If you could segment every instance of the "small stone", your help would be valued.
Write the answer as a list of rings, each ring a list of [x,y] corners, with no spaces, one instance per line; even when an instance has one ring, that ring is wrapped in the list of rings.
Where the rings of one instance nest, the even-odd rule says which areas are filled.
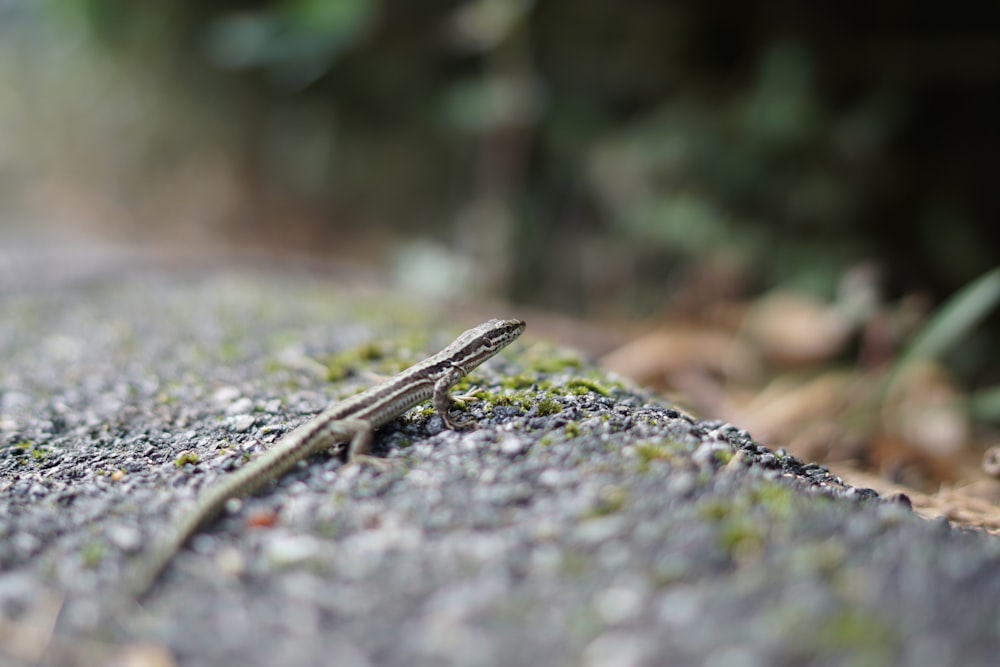
[[[636,588],[623,586],[615,586],[600,591],[594,598],[594,608],[598,615],[608,624],[616,624],[625,622],[637,616],[642,609],[643,597]]]
[[[599,636],[587,645],[582,654],[582,661],[584,665],[598,667],[637,667],[646,663],[651,650],[649,640],[635,634],[613,633],[609,633]]]
[[[220,571],[229,576],[234,578],[243,574],[246,568],[246,561],[244,556],[239,549],[231,547],[220,549],[215,559],[215,562]]]
[[[135,643],[122,646],[112,657],[108,664],[112,667],[175,667],[176,663],[168,650],[162,645],[150,643]]]
[[[620,517],[614,516],[603,517],[591,519],[580,523],[573,532],[575,538],[585,543],[596,544],[601,543],[618,536],[624,529],[624,522]]]
[[[135,552],[141,544],[142,536],[139,530],[131,526],[120,524],[112,524],[107,529],[107,536],[109,541],[115,546],[125,552]]]
[[[697,447],[692,456],[693,461],[701,466],[718,465],[725,461],[730,460],[735,450],[730,445],[720,442],[706,442]]]
[[[712,651],[704,662],[705,667],[763,667],[770,661],[758,655],[751,647],[738,645],[721,647]]]
[[[527,448],[527,443],[521,438],[511,435],[502,440],[499,446],[500,452],[505,455],[510,456],[516,455],[524,452]]]
[[[16,532],[9,540],[15,551],[17,553],[25,557],[29,556],[35,552],[41,545],[39,539],[29,533],[23,532]]]
[[[899,493],[894,493],[884,498],[885,502],[906,508],[907,509],[912,509],[912,503],[909,497],[905,493],[897,492]]]
[[[217,389],[212,396],[212,400],[216,405],[220,405],[228,404],[236,400],[240,395],[240,390],[234,386],[224,386]]]
[[[245,414],[232,417],[229,422],[231,430],[238,432],[245,432],[252,428],[256,420],[253,415]]]
[[[252,410],[253,406],[253,402],[249,397],[244,397],[232,402],[226,409],[226,415],[241,415]]]
[[[552,468],[548,468],[539,475],[538,482],[540,485],[548,487],[558,487],[563,485],[568,476],[567,474],[562,471]]]
[[[307,535],[279,537],[267,543],[267,554],[270,561],[277,565],[292,565],[315,557],[320,547],[318,540]]]

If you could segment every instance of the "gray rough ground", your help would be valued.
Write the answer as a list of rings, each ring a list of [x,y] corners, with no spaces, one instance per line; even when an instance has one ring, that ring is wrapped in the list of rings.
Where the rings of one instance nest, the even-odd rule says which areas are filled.
[[[400,462],[390,473],[343,467],[337,457],[318,456],[204,531],[177,557],[143,607],[107,620],[101,613],[116,598],[124,572],[142,558],[204,487],[328,404],[371,383],[363,369],[419,358],[448,342],[460,324],[430,326],[375,297],[346,297],[336,285],[303,277],[227,275],[118,278],[67,288],[0,291],[0,664],[102,664],[110,655],[152,666],[167,653],[179,665],[703,665],[741,667],[776,665],[995,665],[1000,654],[1000,540],[914,517],[905,506],[841,484],[822,469],[766,450],[732,425],[688,420],[648,394],[630,391],[529,337],[471,377],[488,398],[469,408],[476,429],[444,432],[439,418],[418,409],[378,433],[376,452]],[[346,379],[329,383],[319,360],[381,341],[386,362],[355,360]],[[578,377],[596,378],[611,394],[588,392]],[[184,451],[197,452],[198,464],[174,465]]]

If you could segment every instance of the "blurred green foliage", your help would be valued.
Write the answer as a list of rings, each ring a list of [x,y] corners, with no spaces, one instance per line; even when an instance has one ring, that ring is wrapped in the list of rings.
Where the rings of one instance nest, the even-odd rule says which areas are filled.
[[[962,1],[948,5],[890,2],[867,8],[841,3],[688,3],[641,0],[170,0],[151,4],[124,0],[51,0],[47,5],[69,33],[81,25],[116,63],[115,75],[145,79],[161,114],[130,138],[151,147],[141,179],[220,151],[236,166],[234,177],[254,199],[236,226],[249,235],[283,225],[272,202],[291,200],[323,221],[300,244],[312,250],[335,250],[348,239],[370,236],[427,237],[448,247],[475,269],[463,286],[574,311],[647,311],[662,307],[704,268],[724,266],[740,275],[743,288],[788,282],[830,294],[848,266],[871,259],[890,269],[890,286],[947,292],[997,264],[1000,247],[989,175],[998,141],[993,125],[1000,108],[1000,70],[980,63],[996,33],[997,10]],[[114,106],[128,103],[127,95],[107,98]]]

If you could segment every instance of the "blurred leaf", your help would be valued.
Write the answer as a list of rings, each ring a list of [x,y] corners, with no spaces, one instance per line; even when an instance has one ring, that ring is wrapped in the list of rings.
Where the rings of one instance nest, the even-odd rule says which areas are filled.
[[[626,223],[638,237],[660,242],[669,247],[694,254],[707,251],[712,247],[725,242],[730,225],[726,215],[710,198],[699,193],[678,192],[674,194],[665,194],[649,202],[649,206],[639,210],[636,215],[623,218],[622,222]]]
[[[897,369],[917,360],[939,358],[949,350],[958,345],[984,317],[1000,303],[1000,267],[985,274],[958,292],[939,308],[924,328],[913,341],[898,363]]]
[[[288,88],[295,88],[307,85],[327,72],[339,55],[351,47],[363,33],[378,8],[379,0],[339,0],[335,3],[316,0],[296,0],[277,10],[243,11],[224,14],[210,23],[206,32],[205,49],[210,62],[223,69],[246,69],[261,67],[269,70],[274,80]]]
[[[739,112],[738,120],[747,136],[753,139],[764,149],[778,149],[801,140],[822,126],[816,95],[813,89],[813,63],[808,51],[797,44],[779,43],[771,48],[762,61],[756,86]]]
[[[500,126],[515,125],[525,123],[540,113],[541,101],[540,92],[532,82],[523,77],[511,76],[495,76],[488,78],[467,79],[452,85],[443,97],[442,111],[445,119],[455,127],[474,132],[488,131]]]
[[[1000,386],[996,386],[972,392],[969,396],[968,401],[968,407],[972,418],[976,420],[983,420],[996,421],[1000,420]]]
[[[533,5],[532,0],[475,0],[459,5],[452,18],[452,29],[455,39],[468,49],[485,51],[497,47],[519,25]]]
[[[273,26],[268,17],[259,13],[241,12],[221,17],[210,25],[206,45],[206,51],[212,63],[223,69],[243,69],[258,65],[262,60],[261,56],[272,39]]]
[[[983,236],[980,229],[974,224],[974,217],[968,209],[967,203],[947,197],[936,196],[924,206],[918,224],[921,244],[942,275],[948,276],[957,284],[966,284],[985,266],[990,266],[991,245]]]

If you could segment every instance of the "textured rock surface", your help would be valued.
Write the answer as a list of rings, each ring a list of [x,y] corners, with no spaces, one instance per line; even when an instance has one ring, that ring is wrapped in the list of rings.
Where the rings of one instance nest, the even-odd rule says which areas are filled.
[[[338,286],[300,277],[225,275],[192,278],[140,276],[44,290],[0,289],[0,663],[86,664],[125,652],[149,663],[165,658],[178,664],[497,665],[993,665],[1000,647],[1000,539],[915,518],[902,500],[888,501],[842,484],[823,469],[764,448],[734,426],[689,420],[650,395],[630,390],[548,345],[526,338],[470,377],[484,397],[467,408],[477,427],[461,432],[444,431],[439,418],[420,407],[378,433],[375,452],[399,463],[388,473],[344,467],[336,456],[318,456],[201,533],[175,560],[142,608],[108,619],[101,613],[120,592],[119,583],[206,486],[336,399],[371,384],[367,371],[390,373],[440,347],[466,320],[445,331],[389,304],[346,296]]]

